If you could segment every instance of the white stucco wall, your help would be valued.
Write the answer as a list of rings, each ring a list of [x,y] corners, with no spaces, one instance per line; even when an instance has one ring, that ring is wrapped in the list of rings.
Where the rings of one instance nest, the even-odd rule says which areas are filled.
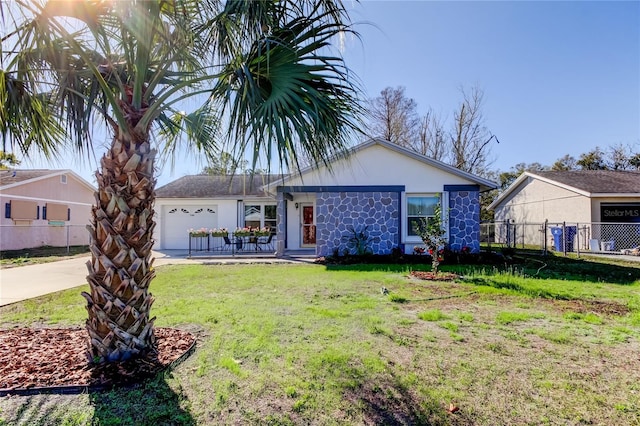
[[[285,183],[289,186],[342,185],[405,185],[407,193],[425,193],[442,192],[444,185],[467,185],[475,183],[462,177],[457,176],[382,146],[375,144],[360,150],[350,157],[335,162],[330,172],[325,166],[315,170],[309,170],[301,177],[295,177]]]

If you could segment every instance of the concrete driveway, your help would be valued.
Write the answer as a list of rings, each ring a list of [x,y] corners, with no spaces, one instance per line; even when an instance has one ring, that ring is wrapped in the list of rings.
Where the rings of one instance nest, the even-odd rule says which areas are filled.
[[[90,259],[90,255],[81,257],[47,263],[3,269],[0,269],[0,306],[71,288],[86,285],[87,268],[86,264]],[[170,264],[218,264],[241,263],[288,263],[312,260],[310,259],[277,259],[273,257],[264,258],[248,257],[223,257],[219,256],[209,257],[189,258],[187,250],[168,250],[163,252],[157,251],[152,252],[155,259],[153,265],[158,266]]]
[[[86,264],[90,259],[90,255],[86,256],[53,262],[4,269],[0,269],[0,306],[75,287],[86,285],[87,268]],[[166,253],[154,252],[155,261],[153,266],[182,263],[203,263],[199,261],[187,258],[188,253],[180,251],[175,251]]]

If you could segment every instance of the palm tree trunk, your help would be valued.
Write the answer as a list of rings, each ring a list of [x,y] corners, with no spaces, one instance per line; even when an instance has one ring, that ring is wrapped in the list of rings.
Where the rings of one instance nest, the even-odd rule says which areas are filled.
[[[155,150],[151,150],[147,135],[133,138],[123,132],[117,132],[110,149],[101,160],[101,171],[96,172],[98,187],[96,194],[96,204],[92,211],[92,220],[89,226],[91,259],[88,263],[90,294],[82,292],[87,302],[88,318],[86,326],[90,339],[88,354],[90,362],[99,363],[117,361],[145,355],[157,351],[153,328],[154,317],[150,319],[150,309],[154,299],[149,292],[149,285],[154,276],[151,255],[153,244],[154,213],[153,209],[155,180],[153,174]]]

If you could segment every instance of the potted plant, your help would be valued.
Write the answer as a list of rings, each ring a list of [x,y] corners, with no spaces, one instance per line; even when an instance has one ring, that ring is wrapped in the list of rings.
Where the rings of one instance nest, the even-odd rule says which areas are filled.
[[[261,228],[255,228],[253,231],[253,235],[260,237],[261,236],[269,236],[271,233],[271,231],[269,227],[265,227]]]
[[[210,231],[206,228],[201,228],[199,229],[189,229],[188,232],[190,237],[207,237]]]
[[[250,228],[245,227],[243,228],[236,228],[236,229],[233,234],[235,238],[236,237],[243,237],[250,236],[252,231],[251,230]]]
[[[228,236],[229,233],[227,228],[222,228],[216,229],[218,228],[214,228],[212,229],[211,230],[211,236],[214,237],[223,237]]]

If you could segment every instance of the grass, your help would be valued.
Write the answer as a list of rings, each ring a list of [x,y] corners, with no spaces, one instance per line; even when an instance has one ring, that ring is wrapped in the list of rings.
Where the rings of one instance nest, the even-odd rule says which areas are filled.
[[[418,313],[418,318],[425,321],[437,321],[442,320],[447,318],[442,312],[441,310],[437,309],[432,309],[430,310],[429,310]]]
[[[60,260],[89,254],[88,246],[70,246],[67,251],[67,247],[58,247],[44,246],[41,247],[17,250],[0,251],[0,267],[6,268],[51,262]]]
[[[543,277],[534,261],[509,270],[460,266],[444,268],[463,273],[468,279],[457,283],[408,280],[408,268],[394,265],[358,265],[326,267],[317,265],[160,266],[151,290],[156,298],[153,310],[157,326],[184,327],[200,335],[197,351],[175,370],[137,388],[93,394],[18,396],[0,398],[0,424],[37,425],[132,424],[271,424],[275,425],[408,424],[442,425],[473,424],[605,424],[628,425],[640,423],[640,370],[632,365],[640,349],[640,266],[588,264],[578,259],[574,269],[562,263],[555,271],[551,261]],[[0,308],[1,326],[82,325],[85,318],[84,300],[75,289]],[[453,416],[446,411],[452,401],[461,409]],[[380,293],[385,286],[390,294]]]

